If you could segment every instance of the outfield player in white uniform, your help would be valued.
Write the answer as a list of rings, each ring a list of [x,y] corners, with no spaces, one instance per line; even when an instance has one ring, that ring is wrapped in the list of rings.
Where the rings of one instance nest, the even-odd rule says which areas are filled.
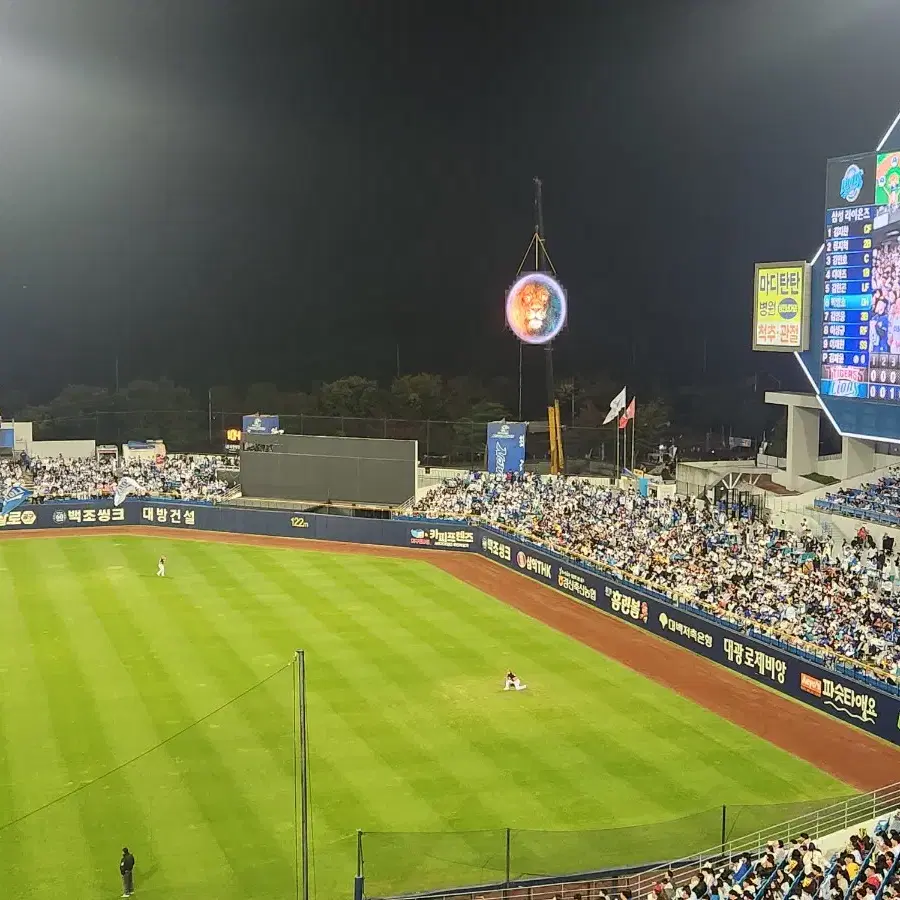
[[[513,690],[519,691],[527,689],[527,685],[523,684],[515,673],[510,670],[506,673],[504,691]]]
[[[165,570],[166,560],[165,556],[161,556],[158,562],[157,575],[159,577],[165,577]]]

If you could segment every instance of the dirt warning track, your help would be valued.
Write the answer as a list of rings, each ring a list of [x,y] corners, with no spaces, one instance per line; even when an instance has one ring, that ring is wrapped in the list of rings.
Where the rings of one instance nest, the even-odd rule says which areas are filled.
[[[132,536],[181,539],[421,560],[428,562],[455,577],[671,689],[724,718],[859,789],[870,791],[900,779],[900,749],[755,683],[693,653],[474,554],[201,531],[156,527],[112,527],[67,533],[58,530],[20,531],[1,534],[3,540],[49,537]]]

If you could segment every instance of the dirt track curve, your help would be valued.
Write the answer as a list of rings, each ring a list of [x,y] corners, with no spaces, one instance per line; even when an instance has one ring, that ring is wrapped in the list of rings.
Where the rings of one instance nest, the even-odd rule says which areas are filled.
[[[739,726],[863,791],[873,790],[899,779],[900,749],[831,717],[780,695],[695,654],[597,610],[474,554],[319,541],[140,526],[136,527],[98,527],[65,535],[57,530],[3,532],[2,540],[46,537],[112,535],[173,538],[425,560],[457,578],[510,605],[549,626],[572,637],[686,697]]]

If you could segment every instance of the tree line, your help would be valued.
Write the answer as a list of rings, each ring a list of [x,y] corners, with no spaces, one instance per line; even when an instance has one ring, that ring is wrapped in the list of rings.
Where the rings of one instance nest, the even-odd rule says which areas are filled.
[[[412,436],[439,457],[461,450],[476,457],[483,450],[484,422],[519,417],[518,383],[507,377],[484,379],[468,375],[447,378],[428,372],[400,375],[386,384],[357,374],[310,386],[309,390],[284,390],[271,383],[255,383],[243,388],[220,384],[205,391],[191,390],[166,378],[132,381],[117,390],[91,385],[69,385],[45,404],[27,404],[20,398],[7,396],[0,410],[2,417],[33,421],[37,440],[94,439],[103,444],[161,437],[176,451],[221,449],[224,433],[240,416],[258,413],[280,415],[285,431],[370,436]],[[716,385],[679,391],[667,397],[638,397],[634,435],[639,457],[654,449],[660,441],[677,440],[682,446],[718,419],[723,437],[726,428],[753,435],[765,425],[766,411],[757,392],[744,385]],[[611,400],[622,384],[603,374],[560,379],[556,387],[570,456],[608,456],[614,452],[615,425],[603,425]],[[540,421],[545,411],[541,402],[522,417]]]

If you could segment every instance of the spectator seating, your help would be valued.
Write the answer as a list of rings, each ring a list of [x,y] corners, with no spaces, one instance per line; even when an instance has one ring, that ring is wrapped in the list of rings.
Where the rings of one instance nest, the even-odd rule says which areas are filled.
[[[892,601],[895,584],[900,588],[896,556],[867,539],[836,544],[809,534],[776,531],[757,521],[735,521],[698,498],[647,498],[599,487],[577,478],[526,475],[514,477],[472,473],[442,482],[414,506],[412,514],[427,518],[476,519],[487,525],[514,531],[527,539],[692,606],[743,630],[843,661],[852,668],[872,667],[878,680],[893,682],[900,673],[900,623]]]
[[[900,469],[894,467],[889,474],[882,477],[876,482],[857,488],[842,489],[823,498],[815,501],[815,506],[823,510],[891,526],[900,526]]]
[[[230,487],[217,478],[218,457],[169,456],[160,465],[154,460],[133,459],[126,462],[120,461],[117,469],[111,460],[92,458],[68,460],[60,457],[48,459],[22,457],[17,460],[0,461],[0,494],[15,485],[22,485],[33,491],[31,502],[45,502],[100,499],[111,496],[119,479],[125,476],[133,478],[143,490],[137,495],[202,502],[213,502],[226,494]]]
[[[810,900],[894,900],[900,891],[900,879],[897,868],[900,833],[884,831],[873,838],[863,830],[851,837],[847,845],[827,860],[805,833],[791,842],[771,841],[758,861],[747,855],[716,865],[708,864],[692,875],[671,872],[648,893],[647,900],[785,900],[789,897]],[[618,900],[629,900],[626,891]]]

